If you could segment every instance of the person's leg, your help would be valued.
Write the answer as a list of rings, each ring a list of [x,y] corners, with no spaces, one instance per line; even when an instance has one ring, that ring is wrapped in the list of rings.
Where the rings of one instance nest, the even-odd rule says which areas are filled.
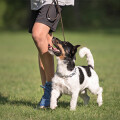
[[[46,25],[41,23],[35,22],[35,23],[32,30],[32,36],[36,46],[40,54],[43,55],[46,53],[47,53],[48,49],[48,45],[47,36],[49,32],[50,28]]]
[[[44,86],[46,82],[46,79],[47,79],[48,81],[51,81],[51,76],[53,76],[54,73],[54,57],[52,55],[48,54],[48,58],[50,62],[49,63],[50,63],[50,67],[49,68],[51,68],[51,73],[53,74],[49,76],[49,75],[47,75],[48,78],[46,78],[45,71],[40,55],[41,56],[40,53],[38,52],[38,63],[39,63],[40,75],[41,75],[42,84]],[[49,34],[47,35],[47,40],[49,44],[52,45],[52,42],[51,41],[52,41],[52,34]],[[49,79],[48,79],[49,78]]]
[[[48,52],[48,44],[51,40],[49,39],[53,39],[49,36],[48,35],[50,28],[44,24],[40,23],[38,23],[36,22],[33,27],[32,32],[32,36],[34,41],[39,53],[40,68],[42,80],[42,84],[44,85],[44,83],[47,88],[45,90],[44,94],[39,105],[42,106],[46,107],[49,106],[50,102],[51,86],[51,80],[54,75],[54,63],[53,58]],[[46,85],[45,82],[47,81]]]
[[[46,82],[46,79],[44,67],[42,62],[40,58],[39,51],[38,54],[38,60],[40,73],[42,84],[44,86]]]

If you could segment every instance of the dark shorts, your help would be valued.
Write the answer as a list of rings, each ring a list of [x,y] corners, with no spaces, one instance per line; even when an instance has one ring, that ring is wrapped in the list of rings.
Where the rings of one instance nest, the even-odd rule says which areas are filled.
[[[32,29],[35,22],[42,23],[46,25],[50,28],[50,32],[54,32],[56,30],[60,17],[58,10],[56,5],[44,5],[44,6],[40,8],[41,9],[34,11],[36,10],[32,10],[31,12],[31,16],[29,28],[29,33],[32,33]],[[61,10],[62,10],[60,6],[59,7],[60,9],[59,9],[61,13]]]

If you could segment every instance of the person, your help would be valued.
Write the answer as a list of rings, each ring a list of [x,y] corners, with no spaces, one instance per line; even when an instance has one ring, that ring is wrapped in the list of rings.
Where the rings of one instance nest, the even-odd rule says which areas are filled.
[[[54,75],[54,60],[53,56],[48,53],[48,44],[52,45],[52,31],[53,33],[56,29],[60,18],[59,12],[61,12],[62,6],[69,5],[74,5],[74,0],[31,0],[31,18],[30,23],[29,32],[32,33],[32,37],[36,46],[36,47],[38,51],[38,59],[40,72],[41,76],[42,84],[44,87],[44,94],[41,99],[38,105],[41,108],[48,107],[50,106],[51,88],[51,82],[52,78]],[[59,11],[56,4],[58,1],[59,9]]]

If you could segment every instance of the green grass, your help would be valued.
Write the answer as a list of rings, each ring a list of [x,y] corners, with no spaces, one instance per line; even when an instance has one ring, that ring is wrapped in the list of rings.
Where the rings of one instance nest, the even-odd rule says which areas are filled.
[[[83,106],[83,102],[79,97],[78,101],[78,105],[75,112],[71,112],[69,109],[70,96],[63,96],[59,101],[57,109],[53,111],[49,109],[36,110],[36,106],[40,99],[43,93],[42,89],[39,86],[41,83],[39,72],[37,57],[37,50],[31,38],[31,35],[26,32],[4,32],[0,33],[0,120],[41,120],[69,120],[67,119],[74,120],[120,120],[120,65],[119,67],[120,61],[120,35],[116,34],[101,32],[65,32],[66,39],[73,43],[74,45],[79,44],[86,46],[91,49],[95,62],[95,69],[99,75],[100,81],[100,85],[104,88],[103,96],[103,100],[104,104],[100,107],[97,106],[96,101],[96,97],[90,93],[89,94],[91,98],[90,102],[88,106]],[[85,58],[80,59],[77,52],[76,65],[83,65],[87,64]],[[62,38],[61,33],[55,33],[55,36]]]

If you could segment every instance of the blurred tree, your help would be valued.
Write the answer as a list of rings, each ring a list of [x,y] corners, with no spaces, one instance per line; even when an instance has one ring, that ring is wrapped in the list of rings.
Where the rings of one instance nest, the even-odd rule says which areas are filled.
[[[1,7],[0,14],[0,28],[3,28],[4,26],[4,20],[3,19],[4,13],[6,9],[6,4],[4,0],[1,0],[0,3],[0,9]]]
[[[70,27],[74,28],[85,27],[120,27],[120,0],[88,0],[75,0],[75,6],[73,7],[67,7],[63,10],[63,14],[64,26],[67,28],[72,28]]]
[[[22,29],[28,27],[28,24],[29,10],[30,12],[29,8],[30,4],[30,0],[11,0],[13,1],[9,0],[5,0],[6,4],[7,4],[7,8],[4,14],[4,18],[5,26],[7,29]]]
[[[71,28],[90,27],[120,27],[120,0],[75,0],[75,6],[73,7],[71,6],[67,7],[63,7],[62,14],[63,18],[64,26],[69,29]],[[0,28],[1,26],[8,29],[23,29],[28,28],[29,19],[30,11],[30,0],[8,0],[1,0],[0,3],[0,9],[1,7],[0,16]]]

